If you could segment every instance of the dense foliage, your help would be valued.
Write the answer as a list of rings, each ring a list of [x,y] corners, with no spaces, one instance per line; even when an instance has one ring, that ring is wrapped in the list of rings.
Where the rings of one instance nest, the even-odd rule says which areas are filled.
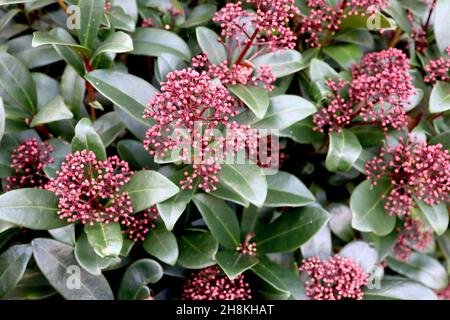
[[[450,241],[448,205],[450,201],[450,33],[448,26],[450,0],[253,0],[229,1],[179,0],[0,0],[0,299],[177,299],[194,300],[217,299],[449,299]]]

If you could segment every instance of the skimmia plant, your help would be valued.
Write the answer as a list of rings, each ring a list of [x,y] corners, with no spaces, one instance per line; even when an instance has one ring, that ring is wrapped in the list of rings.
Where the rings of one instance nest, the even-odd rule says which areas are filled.
[[[0,299],[241,300],[289,299],[296,300],[423,299],[449,299],[450,245],[449,216],[450,188],[450,34],[447,21],[450,16],[450,0],[243,0],[239,1],[141,0],[0,0]]]

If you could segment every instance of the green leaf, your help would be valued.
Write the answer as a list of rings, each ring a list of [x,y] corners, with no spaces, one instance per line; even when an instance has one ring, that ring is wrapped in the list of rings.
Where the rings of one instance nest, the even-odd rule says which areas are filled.
[[[379,288],[366,288],[364,291],[364,299],[367,300],[437,300],[437,297],[434,291],[414,281],[409,280],[404,278],[397,277],[393,278],[386,278],[381,281]]]
[[[190,235],[186,235],[178,238],[179,255],[178,260],[178,264],[183,267],[189,269],[202,269],[216,264],[214,260],[219,247],[218,241],[208,232],[203,232]]]
[[[31,246],[27,245],[15,245],[8,248],[0,257],[0,299],[6,298],[10,292],[14,289],[22,277],[25,271],[27,265],[30,259],[32,254],[32,250]]]
[[[319,207],[308,207],[300,208],[294,211],[282,215],[277,219],[271,223],[256,231],[255,241],[259,252],[283,252],[295,250],[312,238],[329,220],[329,215],[326,211]]]
[[[9,9],[0,19],[0,31],[7,26],[10,21],[22,10],[19,9]]]
[[[133,208],[135,213],[151,207],[156,204],[166,200],[175,195],[179,190],[179,188],[167,178],[161,174],[155,171],[139,171],[133,175],[130,182],[121,189],[130,196]]]
[[[163,275],[163,269],[156,261],[149,259],[141,259],[130,265],[125,272],[119,287],[118,298],[120,300],[142,300],[148,298],[151,294],[150,290],[147,286],[149,283],[153,284],[159,281]]]
[[[340,41],[353,44],[364,46],[371,49],[374,45],[374,41],[372,36],[368,30],[367,30],[348,29],[350,30],[345,30],[335,35],[334,39]]]
[[[345,29],[349,28],[354,29],[365,29],[374,30],[387,29],[391,29],[395,27],[394,23],[380,12],[378,12],[373,16],[367,14],[365,15],[348,15],[346,18],[342,19],[342,24],[341,22],[340,28]]]
[[[431,93],[429,105],[429,109],[431,113],[437,113],[444,112],[450,110],[450,83],[444,82],[438,82],[434,87]]]
[[[269,285],[278,290],[289,294],[290,290],[283,279],[283,276],[286,270],[286,269],[282,268],[277,264],[271,261],[268,258],[264,257],[260,259],[259,263],[252,267],[252,271],[259,277],[269,284]]]
[[[57,213],[58,207],[58,199],[53,192],[44,190],[34,189],[19,189],[5,193],[0,196],[0,220],[6,221],[14,224],[20,226],[34,230],[46,230],[58,228],[66,225],[66,223],[58,217]]]
[[[443,133],[438,135],[437,135],[431,139],[428,143],[430,145],[434,145],[441,144],[443,148],[444,149],[448,150],[450,153],[450,131],[447,131]]]
[[[41,272],[36,268],[25,270],[24,274],[19,282],[12,292],[8,295],[7,299],[12,300],[40,300],[48,298],[56,294],[57,293],[50,284]]]
[[[77,53],[88,56],[90,53],[90,49],[83,45],[78,44],[66,30],[61,28],[56,28],[48,32],[39,31],[33,33],[32,47],[37,47],[45,45],[51,45],[59,47],[65,47],[73,50]]]
[[[33,69],[39,67],[41,67],[57,62],[61,60],[61,58],[52,46],[43,46],[38,48],[32,47],[32,40],[33,36],[28,34],[28,35],[21,36],[13,39],[7,42],[8,48],[8,52],[12,55],[18,59],[29,69]]]
[[[446,205],[444,202],[431,206],[428,205],[424,202],[416,199],[416,203],[418,204],[419,208],[419,214],[427,223],[429,225],[433,228],[437,235],[442,235],[447,229],[449,222],[449,213]]]
[[[322,141],[323,137],[322,133],[313,130],[314,126],[315,126],[312,121],[311,117],[303,120],[295,123],[287,128],[282,129],[279,133],[279,137],[287,137],[300,144],[304,144],[317,143]]]
[[[54,288],[67,300],[113,300],[114,298],[110,287],[103,275],[95,276],[87,272],[83,269],[79,267],[74,256],[74,252],[73,247],[54,240],[40,238],[32,240],[33,255],[39,268]]]
[[[96,120],[93,125],[94,128],[100,136],[105,146],[106,147],[110,145],[114,142],[117,137],[123,134],[125,130],[125,126],[120,120],[116,112],[110,112],[103,115]]]
[[[153,161],[152,156],[144,149],[144,145],[139,141],[127,139],[122,139],[117,144],[117,150],[121,159],[125,160],[129,163],[131,168],[139,170],[144,169],[157,169],[158,167]]]
[[[78,122],[75,128],[75,136],[71,143],[73,152],[85,150],[89,151],[93,151],[96,155],[97,160],[102,161],[106,159],[106,151],[104,146],[102,140],[92,125],[91,121],[87,118],[84,118]]]
[[[235,251],[221,251],[216,254],[216,260],[219,265],[230,279],[233,279],[245,271],[251,268],[258,263],[258,258],[255,256],[245,255],[247,254],[241,254]]]
[[[80,11],[80,21],[79,23],[80,27],[78,30],[78,35],[81,45],[87,48],[92,49],[95,43],[103,15],[104,11],[105,0],[79,0],[78,4]]]
[[[450,36],[448,32],[448,18],[450,15],[450,3],[445,0],[438,0],[436,7],[434,11],[435,12],[434,27],[434,33],[436,40],[436,42],[443,56],[444,56],[446,48],[450,46]]]
[[[260,168],[255,164],[240,164],[233,165],[225,164],[222,165],[222,169],[218,177],[220,182],[232,190],[251,203],[259,207],[263,206],[267,193],[267,185],[266,178],[261,168]]]
[[[344,128],[341,133],[332,132],[329,134],[330,140],[330,144],[325,164],[327,169],[332,172],[348,172],[359,157],[362,151],[362,147],[354,133]]]
[[[311,239],[301,246],[301,252],[304,259],[311,257],[319,257],[322,259],[327,259],[332,253],[331,233],[329,228],[326,224],[319,232],[314,235]]]
[[[182,69],[186,67],[186,65],[185,61],[178,57],[170,54],[162,54],[157,60],[155,67],[155,76],[157,76],[159,81],[162,82],[167,80],[167,74],[173,71]]]
[[[370,273],[378,260],[378,254],[376,250],[371,246],[367,243],[363,241],[355,241],[349,243],[343,247],[339,253],[340,256],[347,257],[351,259],[355,262],[359,264],[367,273]]]
[[[13,103],[17,104],[29,113],[34,113],[37,109],[37,97],[35,84],[30,73],[24,65],[17,59],[4,51],[0,51],[0,89],[4,91],[8,96],[2,94],[5,103]]]
[[[236,249],[239,243],[240,234],[239,225],[236,215],[225,202],[217,199],[205,194],[196,194],[193,199],[194,202],[201,214],[205,222],[212,234],[218,241],[220,244],[229,249]]]
[[[219,42],[220,36],[210,29],[205,27],[197,27],[196,32],[197,40],[202,51],[202,52],[207,54],[209,61],[213,64],[218,65],[222,62],[227,60],[227,54],[223,44]]]
[[[75,238],[75,224],[72,223],[72,224],[62,227],[54,229],[48,230],[50,234],[54,239],[64,243],[66,243],[70,245],[74,245],[76,243]]]
[[[302,55],[298,51],[289,49],[282,52],[269,53],[259,56],[252,61],[253,64],[258,67],[265,66],[270,66],[273,74],[276,78],[280,78],[297,72],[305,68],[306,66],[302,59]]]
[[[3,100],[0,96],[0,143],[1,143],[3,136],[5,132],[6,115],[5,112],[3,101]]]
[[[339,74],[330,66],[326,63],[321,60],[315,58],[311,60],[309,72],[310,74],[310,79],[312,83],[318,82],[322,82],[323,83],[330,78],[339,78]]]
[[[80,266],[85,270],[91,274],[97,276],[101,275],[103,269],[109,266],[114,260],[110,258],[103,258],[98,255],[97,254],[89,243],[86,234],[81,234],[78,240],[75,245],[74,254],[77,261]]]
[[[182,28],[188,28],[200,25],[209,22],[217,10],[217,6],[213,4],[202,4],[194,7],[192,11],[190,13],[187,20],[182,24],[179,26]]]
[[[116,257],[120,254],[123,243],[123,239],[119,223],[97,223],[93,225],[85,225],[84,231],[87,235],[87,239],[89,243],[97,254],[98,255],[103,258]]]
[[[448,283],[448,277],[445,269],[436,259],[424,254],[414,252],[409,258],[407,262],[400,261],[390,257],[388,257],[388,264],[391,269],[415,281],[417,281],[432,289],[438,290],[447,287]]]
[[[329,223],[331,231],[338,237],[344,241],[349,243],[354,236],[354,232],[351,226],[352,218],[352,213],[349,207],[343,204],[334,204],[327,208],[330,215],[330,223]]]
[[[179,57],[187,61],[191,59],[191,52],[188,46],[183,39],[174,33],[166,30],[155,28],[138,28],[132,37],[134,45],[134,49],[132,53],[136,55],[153,56],[157,57],[165,53],[168,53]]]
[[[247,113],[243,113],[237,117],[241,123],[247,124],[252,126],[252,128],[269,129],[267,130],[275,129],[282,130],[287,128],[299,121],[301,121],[317,111],[316,107],[309,101],[298,96],[292,95],[279,95],[281,96],[271,97],[268,109],[263,119],[256,118],[253,114]]]
[[[309,190],[297,177],[286,172],[280,171],[273,175],[269,175],[266,177],[268,186],[267,196],[264,203],[264,206],[273,207],[293,207],[304,206],[313,203],[315,199],[314,195]]]
[[[262,88],[258,87],[250,86],[246,86],[239,84],[235,85],[231,85],[227,86],[229,90],[247,105],[251,111],[255,114],[258,119],[262,119],[266,113],[269,106],[269,96],[266,90]]]
[[[373,187],[371,181],[366,180],[356,187],[351,196],[350,203],[350,207],[353,214],[352,227],[363,232],[373,232],[379,236],[384,236],[390,233],[394,229],[395,225],[396,217],[388,214],[384,208],[385,200],[383,197],[388,195],[392,188],[389,178],[384,178],[379,180],[377,186]]]
[[[85,88],[85,81],[82,77],[78,75],[75,69],[71,66],[67,65],[62,76],[61,81],[61,93],[63,97],[65,103],[69,108],[72,112],[75,118],[79,118],[83,104],[86,89]]]
[[[328,46],[324,48],[324,53],[330,57],[340,65],[344,69],[349,70],[353,64],[358,63],[363,55],[363,51],[359,46],[352,44],[342,44],[338,45]]]
[[[190,202],[197,188],[188,189],[181,189],[177,194],[165,201],[158,203],[157,206],[161,219],[163,220],[166,227],[169,231],[173,229],[176,223]],[[177,183],[184,178],[184,170],[181,170],[170,176],[170,180],[175,183]]]
[[[150,229],[143,244],[144,249],[150,254],[162,261],[170,265],[175,265],[179,254],[177,242],[175,235],[171,232],[159,227],[155,229]]]
[[[247,208],[250,204],[249,201],[243,198],[242,196],[220,181],[215,185],[217,189],[208,193],[211,195],[215,197],[223,200],[230,201],[243,206]]]
[[[135,19],[129,14],[127,14],[131,12],[125,10],[121,7],[117,6],[117,3],[114,3],[115,6],[112,9],[107,11],[106,15],[108,19],[114,28],[115,29],[121,30],[129,32],[134,32],[135,30]],[[128,1],[128,2],[132,3],[134,1]]]
[[[94,87],[97,90],[116,105],[116,112],[120,109],[119,117],[129,130],[135,135],[142,140],[145,138],[145,133],[152,126],[152,121],[147,119],[143,119],[143,114],[144,110],[157,91],[155,88],[145,81],[135,76],[120,72],[109,70],[95,70],[87,75],[86,80],[90,82]]]
[[[122,31],[119,31],[114,33],[105,40],[97,49],[94,53],[91,59],[92,60],[96,58],[99,55],[106,52],[121,53],[128,52],[133,50],[133,42],[130,36]]]
[[[63,98],[60,96],[58,96],[50,102],[45,106],[39,110],[37,114],[34,116],[32,121],[30,125],[31,127],[35,127],[44,124],[61,120],[68,119],[72,119],[73,115],[69,108],[65,104]]]

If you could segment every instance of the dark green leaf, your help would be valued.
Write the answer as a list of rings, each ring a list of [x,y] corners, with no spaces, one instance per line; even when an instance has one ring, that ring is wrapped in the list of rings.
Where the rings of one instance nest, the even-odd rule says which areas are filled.
[[[89,243],[86,234],[81,234],[78,240],[75,245],[74,254],[76,259],[78,263],[83,269],[92,274],[97,276],[101,275],[103,269],[109,266],[114,260],[114,258],[103,258],[96,254],[96,253],[92,247]]]
[[[429,107],[431,113],[437,113],[444,112],[450,109],[450,83],[442,82],[438,82],[434,87],[431,93]]]
[[[123,240],[120,225],[119,223],[97,223],[93,225],[85,225],[84,231],[87,235],[87,239],[89,243],[97,254],[98,255],[103,258],[117,257],[120,253],[123,245]]]
[[[223,45],[219,41],[219,36],[215,32],[208,28],[204,27],[197,27],[196,32],[197,40],[202,51],[207,54],[209,61],[213,64],[217,65],[226,60],[227,58],[227,54],[225,49]]]
[[[390,233],[394,229],[396,218],[395,216],[390,216],[384,208],[385,200],[382,196],[387,196],[392,187],[389,179],[379,179],[377,186],[373,187],[371,182],[367,180],[358,185],[351,195],[350,203],[350,207],[353,214],[352,227],[363,232],[373,232],[380,236],[384,236]]]
[[[338,45],[335,45],[324,48],[324,53],[330,57],[340,65],[344,69],[348,70],[351,66],[359,61],[363,55],[362,49],[356,45],[350,44],[342,44]]]
[[[187,20],[179,27],[186,28],[197,26],[206,23],[210,21],[217,9],[216,5],[205,3],[207,4],[196,5],[190,13]]]
[[[315,201],[315,197],[301,181],[295,176],[283,171],[280,171],[274,175],[269,175],[266,177],[268,186],[268,191],[264,206],[275,207],[295,207],[307,205],[312,203]]]
[[[96,50],[91,58],[92,60],[99,55],[106,52],[121,53],[128,52],[133,50],[133,42],[130,36],[122,31],[119,31],[114,33],[105,40]]]
[[[0,257],[0,299],[4,299],[16,286],[22,277],[25,271],[27,265],[32,254],[32,250],[31,246],[27,245],[14,245],[7,249]]]
[[[298,248],[314,236],[329,220],[329,215],[326,211],[319,207],[308,207],[300,208],[294,211],[282,215],[273,222],[256,232],[256,236],[254,240],[257,245],[258,251],[263,252],[282,252],[294,250]]]
[[[48,230],[51,235],[54,239],[64,243],[66,243],[70,245],[75,245],[76,241],[75,240],[75,224],[71,224],[66,226],[54,229]]]
[[[258,259],[256,256],[252,256],[244,254],[241,254],[235,251],[221,251],[216,254],[216,260],[219,265],[230,279],[233,279],[245,271],[251,268],[258,263]]]
[[[128,267],[122,279],[119,290],[118,297],[119,300],[142,300],[147,298],[151,295],[150,289],[146,286],[150,283],[152,284],[157,282],[163,277],[163,270],[159,264],[155,261],[150,259],[142,259],[135,262]]]
[[[39,268],[54,288],[67,300],[114,300],[113,294],[107,281],[102,275],[98,276],[92,275],[79,267],[74,256],[73,247],[54,240],[40,238],[32,240],[33,254]]]
[[[33,127],[48,123],[62,120],[67,119],[72,119],[73,115],[69,108],[65,104],[63,99],[61,96],[57,96],[56,98],[51,101],[45,106],[38,111],[38,113],[34,116],[30,126]]]
[[[183,236],[178,239],[179,255],[178,260],[178,264],[183,267],[189,269],[202,269],[211,266],[215,264],[214,258],[218,250],[218,241],[208,232],[203,232],[190,235]]]
[[[80,19],[79,23],[80,27],[78,30],[78,36],[82,45],[87,48],[92,49],[95,43],[101,22],[104,11],[105,0],[79,0],[78,4],[80,11]]]
[[[159,56],[164,53],[172,54],[181,58],[187,61],[191,59],[191,53],[188,46],[181,37],[174,33],[166,30],[154,28],[138,28],[133,35],[134,50],[132,53],[137,55],[154,56]]]
[[[143,244],[144,249],[150,254],[162,261],[170,265],[174,265],[176,263],[178,256],[178,248],[177,241],[175,236],[172,232],[168,231],[160,227],[155,229],[150,229]]]
[[[433,229],[437,235],[442,235],[447,229],[449,222],[449,213],[446,205],[443,201],[441,204],[437,204],[433,206],[428,205],[422,201],[415,200],[419,207],[419,214]]]
[[[138,212],[151,207],[156,204],[172,197],[179,191],[179,188],[167,178],[161,174],[155,171],[139,171],[133,175],[130,182],[121,189],[130,196],[134,212]]]
[[[62,76],[61,83],[61,91],[64,101],[77,119],[80,115],[82,106],[85,94],[85,82],[83,78],[77,74],[74,68],[69,65],[67,65]]]
[[[212,234],[219,242],[221,244],[227,248],[232,249],[236,249],[239,243],[240,234],[239,225],[236,215],[225,202],[204,194],[198,194],[194,196],[193,200]]]
[[[106,151],[104,146],[102,140],[92,125],[91,121],[87,118],[83,118],[83,119],[79,121],[75,128],[75,136],[72,141],[72,152],[85,150],[89,151],[93,151],[96,155],[97,160],[102,161],[106,159]]]
[[[100,136],[105,146],[106,147],[113,143],[116,138],[124,133],[125,129],[124,124],[120,120],[116,112],[110,112],[103,115],[96,120],[93,125],[95,129]]]
[[[255,66],[259,67],[264,66],[270,66],[273,74],[276,78],[280,78],[297,72],[305,68],[306,66],[302,59],[302,55],[298,51],[294,50],[286,50],[282,52],[269,53],[256,57],[252,62]]]
[[[61,227],[67,224],[57,216],[58,206],[58,199],[53,192],[44,190],[32,189],[21,189],[8,192],[0,196],[0,219],[14,224],[34,230],[47,230]]]
[[[362,149],[361,145],[357,137],[350,131],[344,128],[341,133],[332,132],[329,134],[330,138],[330,144],[326,160],[326,167],[329,171],[334,172],[348,172],[352,167],[355,162],[359,157],[361,153]]]
[[[262,119],[266,113],[268,109],[269,105],[269,96],[266,90],[262,88],[258,87],[250,86],[245,86],[240,84],[227,86],[230,92],[231,92],[244,102],[255,115],[258,119]]]

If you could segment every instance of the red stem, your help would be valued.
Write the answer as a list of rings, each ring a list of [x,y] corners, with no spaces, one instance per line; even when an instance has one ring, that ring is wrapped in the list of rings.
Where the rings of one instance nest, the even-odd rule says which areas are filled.
[[[259,31],[259,28],[256,28],[253,34],[246,44],[246,45],[242,51],[241,52],[235,64],[239,65],[242,61],[248,51],[250,47],[257,35]]]

